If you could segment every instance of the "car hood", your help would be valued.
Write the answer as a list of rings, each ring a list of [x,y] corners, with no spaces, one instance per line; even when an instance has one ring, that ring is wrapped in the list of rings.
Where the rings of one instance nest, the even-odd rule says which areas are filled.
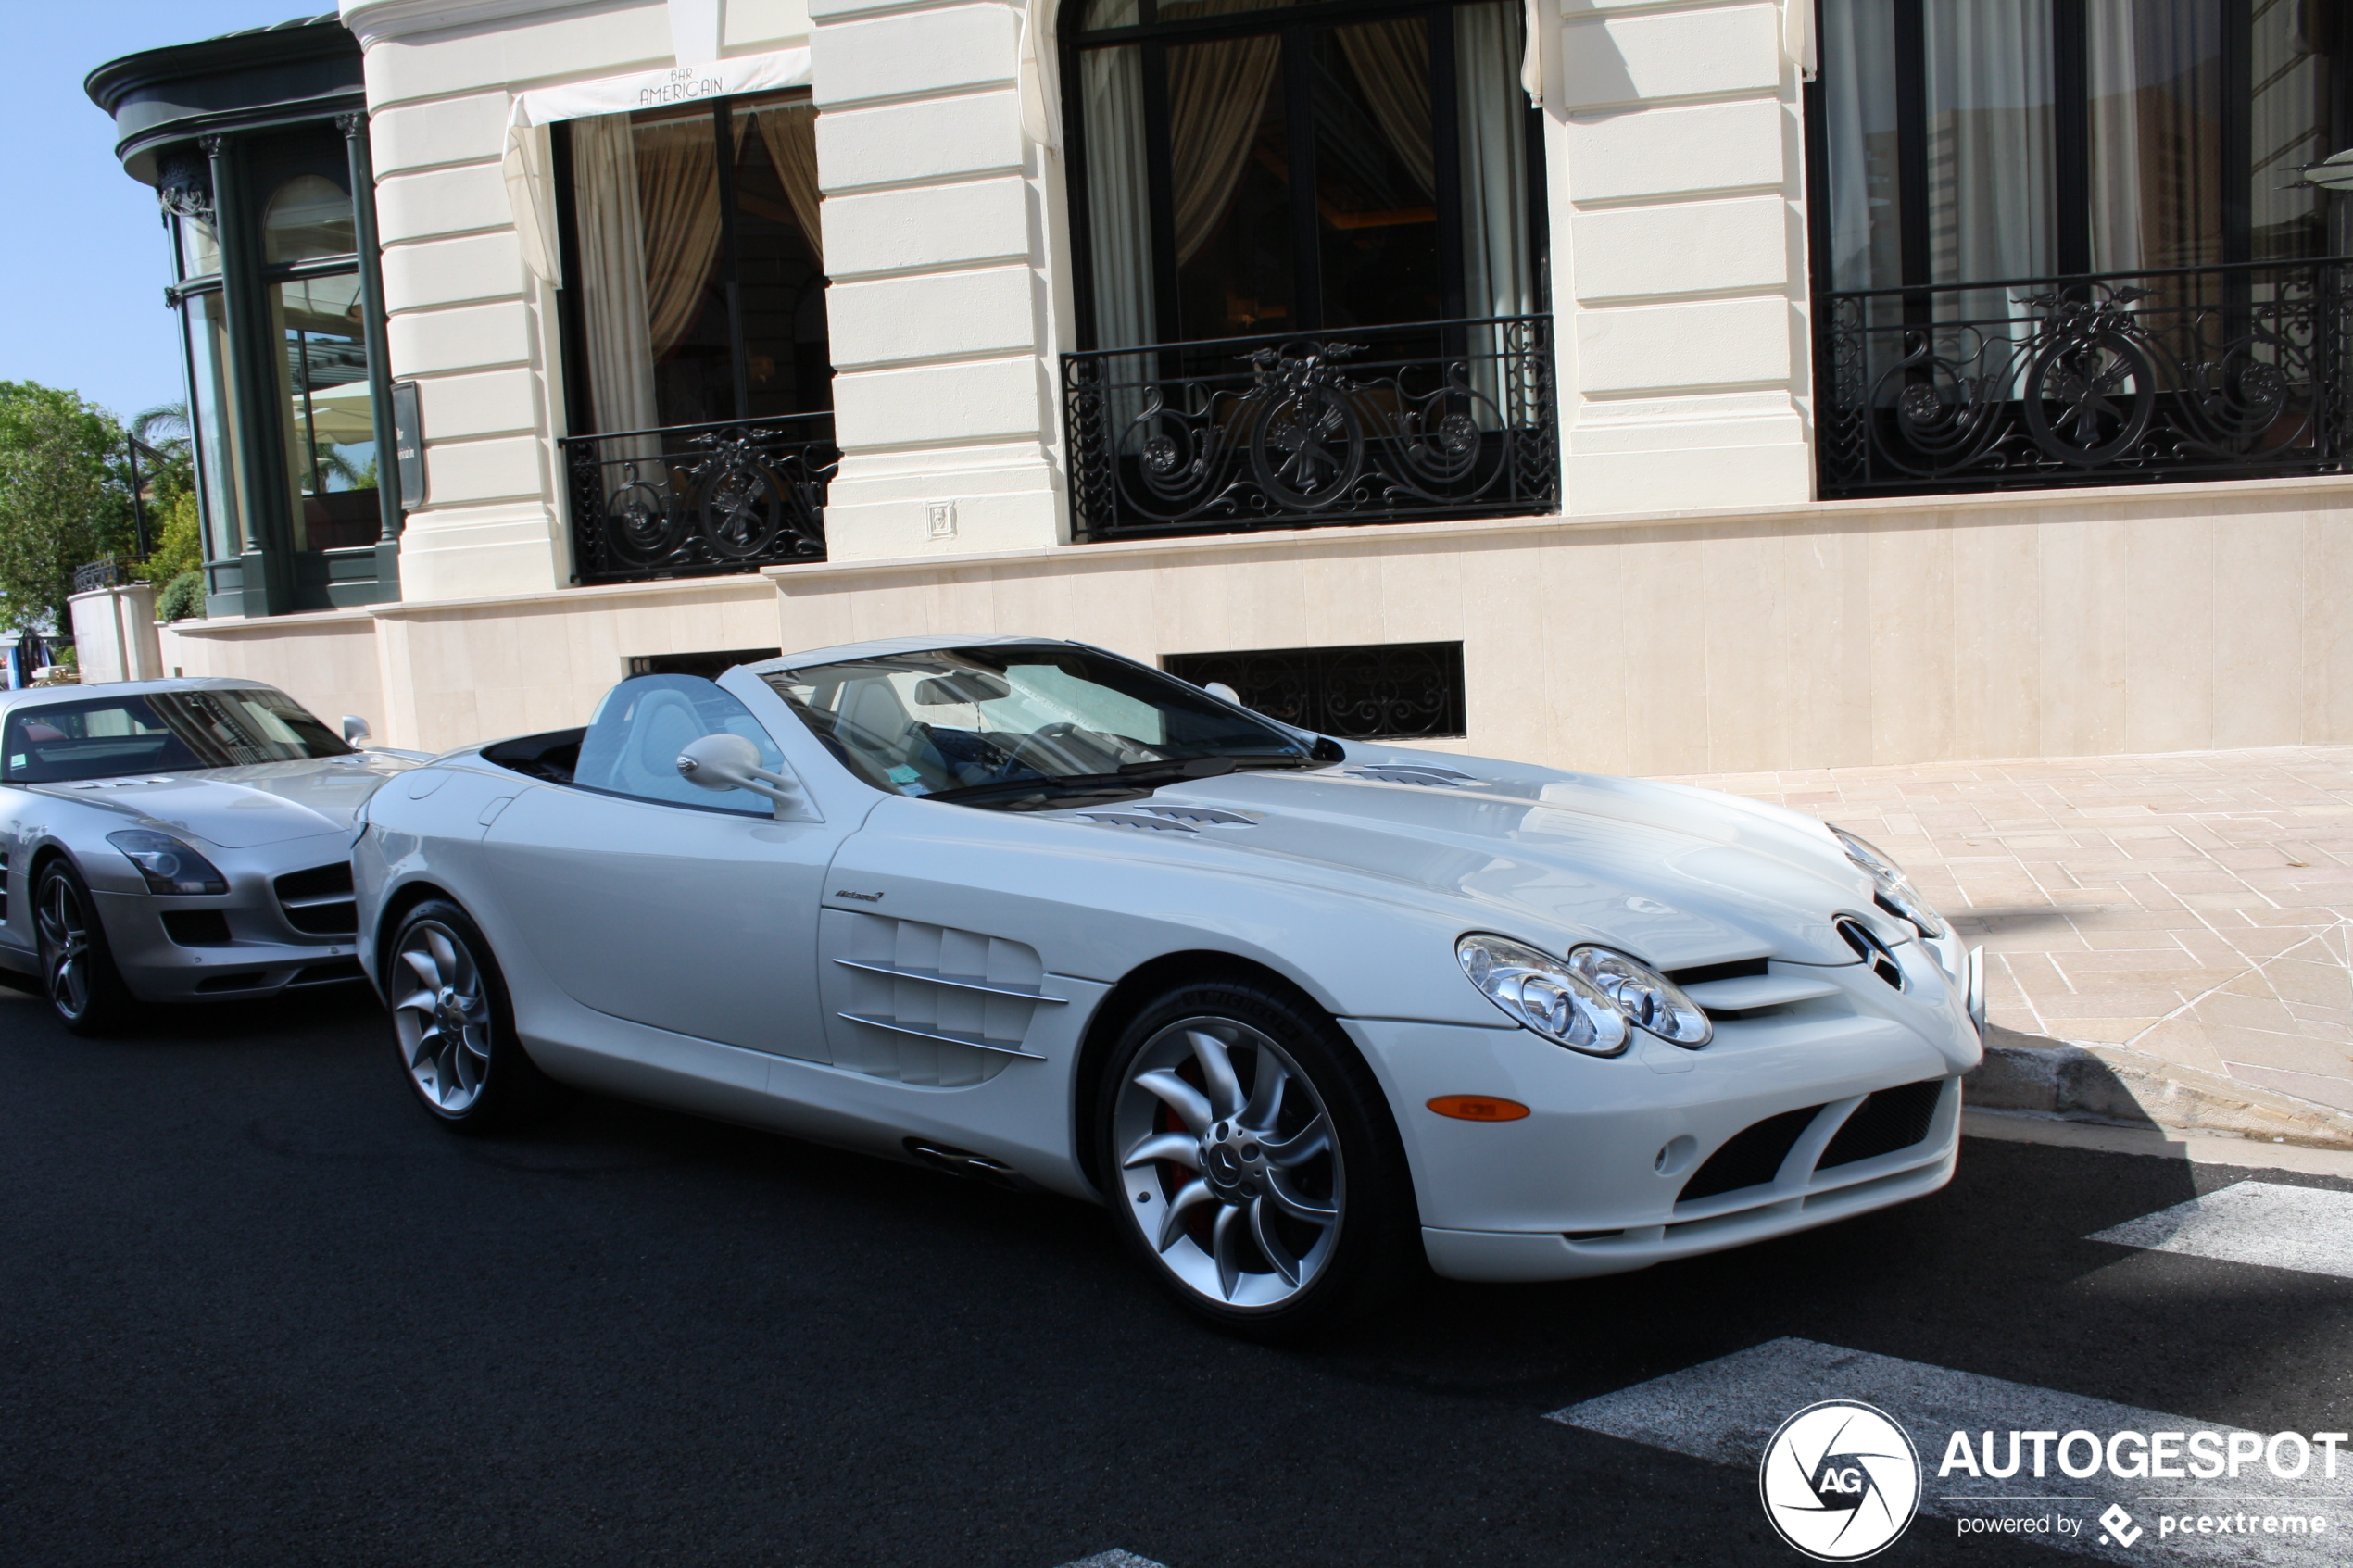
[[[126,825],[152,825],[226,848],[246,847],[350,829],[355,810],[387,779],[415,765],[405,759],[371,752],[354,756],[121,777],[33,786],[37,794],[123,814]]]
[[[1775,807],[1686,786],[1557,771],[1483,759],[1389,751],[1363,760],[1354,746],[1347,766],[1305,772],[1247,772],[1162,788],[1147,800],[1063,814],[1157,841],[1177,858],[1214,845],[1272,874],[1326,879],[1333,871],[1371,878],[1418,902],[1434,896],[1453,903],[1466,925],[1555,948],[1580,939],[1608,942],[1664,970],[1770,956],[1816,964],[1856,961],[1832,922],[1846,911],[1875,918],[1871,883],[1818,821]]]

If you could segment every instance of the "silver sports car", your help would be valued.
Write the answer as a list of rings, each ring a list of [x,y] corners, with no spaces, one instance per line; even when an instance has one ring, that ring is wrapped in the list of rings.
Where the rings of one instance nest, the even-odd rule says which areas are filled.
[[[35,976],[58,1018],[74,1033],[94,1034],[117,1022],[133,1003],[244,998],[363,977],[354,956],[355,918],[348,850],[354,810],[387,778],[423,759],[415,754],[357,749],[283,692],[246,680],[178,679],[0,693],[0,970]],[[346,719],[346,735],[364,739],[364,721]]]

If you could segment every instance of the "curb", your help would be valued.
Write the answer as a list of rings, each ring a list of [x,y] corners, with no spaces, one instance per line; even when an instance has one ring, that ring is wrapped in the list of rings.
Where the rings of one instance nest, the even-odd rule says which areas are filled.
[[[1983,1063],[1965,1078],[1966,1103],[1974,1109],[2037,1113],[2070,1121],[2121,1126],[2156,1126],[2256,1138],[2322,1149],[2353,1150],[2353,1114],[2182,1065],[2122,1046],[2066,1043],[1989,1024]]]

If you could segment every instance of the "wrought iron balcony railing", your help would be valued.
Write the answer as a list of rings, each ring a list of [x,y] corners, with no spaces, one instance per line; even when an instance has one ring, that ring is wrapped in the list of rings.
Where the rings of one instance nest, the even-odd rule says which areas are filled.
[[[1820,493],[1826,497],[2337,472],[2346,463],[2347,262],[2333,258],[1830,294],[1816,296]]]
[[[827,486],[838,461],[830,412],[564,438],[562,442],[571,495],[576,581],[584,584],[741,572],[774,564],[824,558],[823,512]]]
[[[1551,512],[1559,507],[1560,481],[1550,318],[1529,316],[1360,328],[1065,354],[1063,378],[1076,534],[1081,539]]]

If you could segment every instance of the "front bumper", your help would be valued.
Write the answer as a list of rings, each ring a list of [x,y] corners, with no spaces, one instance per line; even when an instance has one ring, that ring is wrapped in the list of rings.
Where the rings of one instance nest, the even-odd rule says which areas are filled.
[[[112,956],[128,989],[144,1002],[170,1003],[253,999],[293,988],[363,981],[354,936],[306,938],[289,928],[266,880],[233,876],[233,894],[226,897],[200,898],[94,891]],[[182,910],[219,911],[231,935],[227,942],[187,947],[171,939],[162,915]],[[258,897],[245,884],[260,881]]]
[[[1942,988],[1926,973],[1899,1010],[1866,1011],[1833,999],[1719,1022],[1714,1044],[1691,1052],[1645,1037],[1623,1057],[1602,1060],[1566,1050],[1522,1030],[1366,1020],[1342,1021],[1388,1091],[1413,1170],[1429,1261],[1442,1276],[1473,1280],[1564,1279],[1617,1273],[1802,1230],[1928,1194],[1951,1179],[1957,1149],[1961,1076],[1982,1054],[1963,982]],[[1823,1163],[1842,1128],[1873,1093],[1936,1083],[1914,1092],[1928,1110],[1924,1135],[1866,1158],[1850,1158],[1857,1137]],[[1773,1120],[1792,1139],[1767,1179],[1685,1200],[1684,1189],[1735,1137]],[[1529,1107],[1529,1116],[1512,1123],[1470,1123],[1438,1116],[1426,1106],[1441,1094],[1504,1097]]]

